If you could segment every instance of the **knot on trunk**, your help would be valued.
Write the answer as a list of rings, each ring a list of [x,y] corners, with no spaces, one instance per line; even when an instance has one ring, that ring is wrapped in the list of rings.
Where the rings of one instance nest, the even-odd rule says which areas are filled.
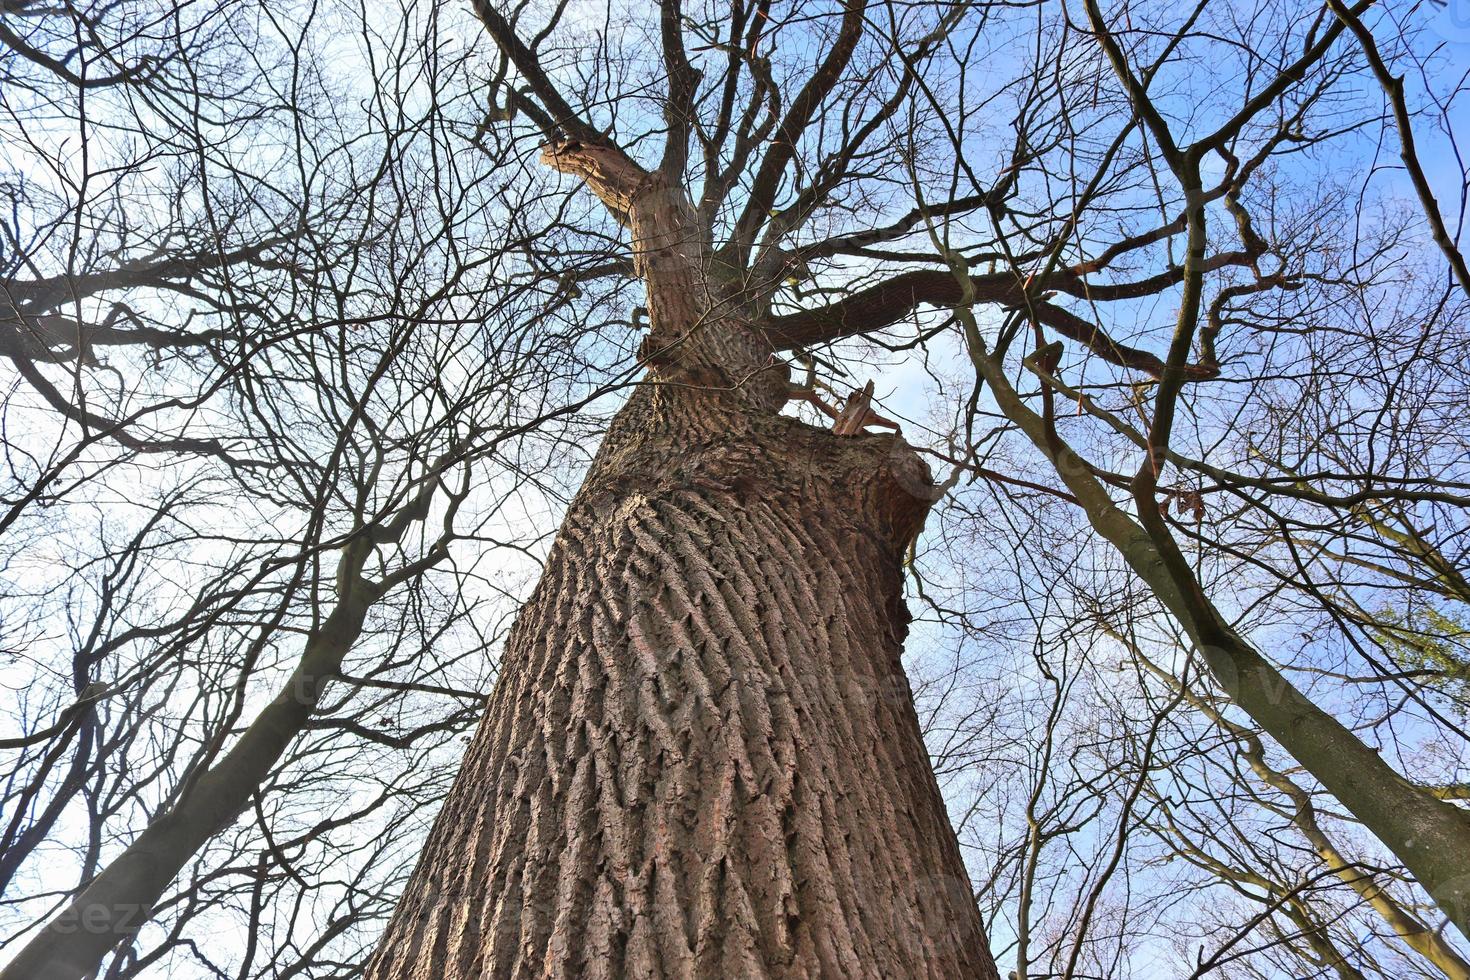
[[[947,492],[934,482],[929,466],[902,437],[896,434],[862,434],[848,437],[830,437],[862,450],[853,479],[864,510],[870,515],[876,531],[898,550],[905,551],[918,535],[932,506]],[[866,482],[860,479],[862,472],[869,473]]]

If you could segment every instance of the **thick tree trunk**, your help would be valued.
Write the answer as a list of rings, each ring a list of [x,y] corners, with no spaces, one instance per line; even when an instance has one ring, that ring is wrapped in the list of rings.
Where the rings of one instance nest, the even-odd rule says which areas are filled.
[[[901,555],[924,518],[928,472],[895,436],[841,437],[744,405],[738,396],[671,386],[642,388],[620,414],[559,534],[538,587],[512,631],[491,705],[368,975],[372,978],[569,977],[995,977],[976,906],[927,756],[899,656],[908,617],[901,596]]]
[[[710,284],[710,246],[681,190],[611,147],[570,140],[545,148],[543,161],[580,179],[632,228],[636,268],[647,289],[650,328],[641,354],[650,376],[616,418],[559,533],[538,587],[510,633],[491,704],[367,976],[376,980],[536,977],[995,977],[970,884],[927,757],[899,654],[908,619],[901,595],[901,561],[933,497],[926,467],[897,436],[839,436],[779,415],[788,387],[769,340],[742,316],[750,304]]]

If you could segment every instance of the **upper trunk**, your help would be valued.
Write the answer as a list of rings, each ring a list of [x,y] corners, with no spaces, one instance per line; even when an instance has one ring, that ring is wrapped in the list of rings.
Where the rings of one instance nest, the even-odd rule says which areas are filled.
[[[541,582],[508,638],[499,685],[404,898],[368,971],[369,977],[678,976],[995,977],[970,885],[927,758],[899,654],[908,618],[901,599],[901,555],[924,517],[928,473],[894,436],[843,437],[737,404],[735,396],[668,387],[642,389],[619,415],[552,549]]]

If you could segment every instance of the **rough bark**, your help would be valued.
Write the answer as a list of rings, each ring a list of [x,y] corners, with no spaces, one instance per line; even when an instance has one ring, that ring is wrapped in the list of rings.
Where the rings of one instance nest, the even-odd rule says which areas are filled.
[[[372,979],[492,977],[996,977],[970,884],[926,754],[900,656],[908,618],[901,596],[901,557],[923,521],[933,489],[923,462],[895,435],[842,437],[776,414],[786,388],[766,339],[712,289],[704,271],[709,261],[681,194],[640,173],[615,150],[570,144],[550,149],[547,162],[581,178],[633,227],[637,268],[648,289],[651,327],[643,353],[651,375],[615,420],[551,550],[543,577],[508,638],[498,687],[400,905],[367,972]]]
[[[662,387],[640,391],[619,417],[554,546],[542,580],[511,634],[492,703],[368,976],[375,977],[994,977],[979,917],[927,757],[899,656],[907,619],[901,596],[901,555],[925,511],[923,465],[892,435],[841,438],[785,418],[734,408],[707,392]]]

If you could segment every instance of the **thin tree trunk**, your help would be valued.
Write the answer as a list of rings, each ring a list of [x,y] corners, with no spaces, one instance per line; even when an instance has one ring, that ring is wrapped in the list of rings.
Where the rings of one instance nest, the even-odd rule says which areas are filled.
[[[360,634],[368,607],[375,596],[355,577],[367,548],[365,541],[342,560],[351,564],[353,575],[344,575],[338,605],[307,641],[301,659],[284,688],[256,717],[232,748],[189,789],[170,810],[154,820],[0,971],[0,980],[72,980],[93,975],[108,952],[148,921],[160,896],[203,844],[235,819],[306,724],[328,681],[338,673],[344,655]]]
[[[1470,937],[1470,816],[1408,780],[1332,715],[1317,706],[1228,624],[1207,598],[1159,518],[1157,504],[1139,505],[1137,519],[1116,506],[1088,467],[1037,414],[1024,405],[998,360],[988,350],[968,309],[956,310],[964,323],[972,362],[989,385],[999,407],[1051,461],[1059,477],[1080,501],[1092,527],[1110,543],[1178,621],[1202,655],[1214,678],[1229,697],[1359,819],[1410,871],[1462,935]],[[1156,524],[1156,535],[1145,527]]]
[[[925,515],[927,472],[894,436],[839,437],[772,414],[737,409],[715,393],[669,387],[641,389],[618,417],[553,547],[543,578],[510,635],[492,703],[368,975],[376,980],[418,977],[995,977],[965,869],[927,757],[899,655],[908,617],[901,599],[901,556]]]
[[[1450,980],[1470,980],[1470,966],[1442,936],[1416,917],[1379,883],[1377,877],[1369,867],[1349,860],[1321,826],[1310,794],[1290,776],[1268,764],[1263,743],[1251,730],[1232,722],[1206,700],[1186,688],[1182,681],[1149,659],[1127,637],[1103,623],[1102,630],[1129,649],[1134,659],[1180,694],[1218,726],[1241,740],[1240,754],[1261,781],[1283,793],[1292,803],[1291,822],[1305,838],[1327,868],[1357,893],[1382,919],[1407,946],[1425,958]]]
[[[1317,819],[1317,811],[1310,794],[1290,776],[1266,761],[1266,746],[1246,727],[1232,722],[1205,699],[1188,689],[1178,677],[1154,663],[1125,635],[1103,622],[1101,630],[1127,648],[1132,658],[1182,696],[1215,724],[1241,740],[1241,756],[1263,783],[1283,793],[1292,803],[1291,821],[1325,865],[1366,902],[1408,947],[1428,961],[1450,980],[1470,980],[1470,966],[1446,940],[1398,902],[1367,865],[1348,860]]]

